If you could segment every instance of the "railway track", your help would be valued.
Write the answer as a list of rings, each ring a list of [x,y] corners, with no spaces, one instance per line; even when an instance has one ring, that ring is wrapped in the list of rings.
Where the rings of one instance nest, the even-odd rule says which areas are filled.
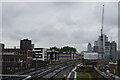
[[[49,80],[52,80],[53,79],[55,75],[59,74],[59,72],[60,72],[67,68],[71,66],[73,66],[73,64],[71,63],[61,63],[63,64],[48,66],[37,69],[34,69],[27,72],[25,72],[17,76],[11,76],[5,79],[1,79],[4,80],[47,80],[45,79]],[[22,76],[24,77],[19,77]],[[26,75],[28,76],[25,76]]]
[[[74,66],[72,64],[70,65],[62,66],[55,69],[49,71],[41,75],[38,75],[38,76],[33,79],[35,80],[53,80],[55,76],[65,69],[71,66]]]
[[[32,79],[37,80],[41,80],[45,79],[49,80],[47,79],[52,80],[52,78],[60,72],[68,67],[73,66],[72,64],[67,65],[65,64],[57,66],[53,67],[55,68],[50,68],[42,72],[37,74],[38,75],[32,76],[30,80],[34,80]]]

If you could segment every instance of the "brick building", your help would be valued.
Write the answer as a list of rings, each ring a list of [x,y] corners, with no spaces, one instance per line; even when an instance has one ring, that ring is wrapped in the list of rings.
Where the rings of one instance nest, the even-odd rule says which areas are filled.
[[[65,61],[70,60],[80,59],[80,55],[75,53],[66,53],[55,51],[49,51],[51,50],[47,51],[47,58],[48,60],[57,61],[63,61],[61,62]]]
[[[10,74],[11,72],[11,74],[16,72],[19,71],[20,71],[31,68],[32,66],[32,53],[33,53],[31,49],[31,40],[25,39],[24,40],[20,40],[20,48],[15,48],[17,47],[13,48],[5,48],[4,44],[0,44],[1,49],[0,50],[1,51],[0,58],[0,62],[2,65],[2,73],[5,74]]]
[[[20,49],[23,50],[31,50],[32,48],[31,40],[25,39],[21,40],[20,41]]]
[[[3,49],[2,54],[2,71],[3,69],[2,73],[4,74],[9,73],[13,73],[20,70],[24,70],[30,68],[31,68],[32,64],[32,51],[31,50],[27,50],[13,49]]]

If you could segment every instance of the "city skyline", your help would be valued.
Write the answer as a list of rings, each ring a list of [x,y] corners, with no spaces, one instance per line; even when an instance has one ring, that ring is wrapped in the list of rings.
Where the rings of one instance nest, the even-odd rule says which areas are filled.
[[[118,22],[117,24],[118,18],[118,9],[117,2],[108,3],[110,2],[102,3],[90,2],[89,3],[77,2],[71,2],[73,3],[66,2],[58,3],[53,2],[49,2],[43,3],[45,2],[41,2],[39,3],[3,3],[2,6],[2,42],[7,45],[5,46],[10,46],[14,47],[19,45],[19,40],[26,38],[28,38],[32,40],[36,47],[44,47],[48,48],[52,46],[56,46],[60,47],[66,45],[76,47],[79,52],[87,49],[87,45],[89,42],[93,44],[100,34],[101,25],[102,11],[102,7],[103,3],[105,6],[104,25],[104,32],[109,38],[112,37],[112,40],[118,42]]]

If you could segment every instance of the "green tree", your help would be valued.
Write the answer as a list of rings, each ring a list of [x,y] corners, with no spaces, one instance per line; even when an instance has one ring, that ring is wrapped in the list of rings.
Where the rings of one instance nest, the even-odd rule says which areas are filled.
[[[50,50],[52,50],[60,52],[72,53],[76,53],[77,52],[76,48],[67,46],[61,47],[63,48],[59,48],[55,46],[54,47],[50,47]]]
[[[59,51],[61,50],[57,47],[55,45],[54,47],[50,47],[50,50]]]
[[[76,52],[76,48],[71,47],[67,46],[64,46],[62,49],[61,47],[62,51],[71,53],[75,53]]]

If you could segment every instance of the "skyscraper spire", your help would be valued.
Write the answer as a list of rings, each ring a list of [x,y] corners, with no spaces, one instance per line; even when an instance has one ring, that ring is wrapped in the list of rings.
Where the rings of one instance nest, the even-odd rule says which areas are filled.
[[[103,35],[103,31],[104,19],[104,6],[103,4],[102,15],[102,22],[101,31],[101,35]]]
[[[103,31],[104,19],[104,6],[103,4],[102,15],[102,19],[101,32],[101,44],[102,42],[101,47],[102,59],[104,58],[104,44],[105,46],[104,37]]]

